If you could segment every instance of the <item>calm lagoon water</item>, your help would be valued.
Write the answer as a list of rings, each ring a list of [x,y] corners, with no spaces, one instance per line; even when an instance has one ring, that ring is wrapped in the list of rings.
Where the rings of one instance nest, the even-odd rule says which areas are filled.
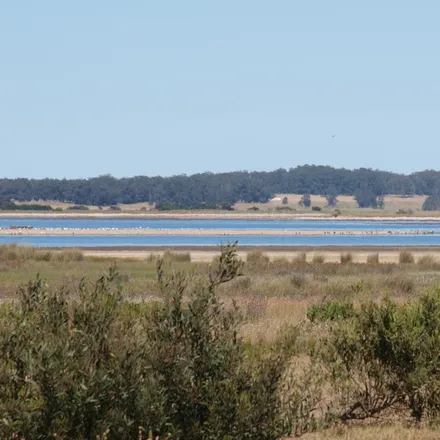
[[[0,236],[0,244],[9,244],[13,243],[45,247],[57,246],[61,247],[90,246],[211,246],[238,240],[240,244],[245,245],[272,246],[270,245],[305,246],[406,246],[440,245],[440,235],[423,235],[355,236],[294,236],[290,237],[276,236],[226,236],[220,234],[213,236],[128,236],[124,235],[94,236],[60,236],[56,235],[34,236]],[[259,220],[195,220],[89,219],[26,219],[13,218],[9,219],[0,219],[0,228],[8,228],[12,225],[27,225],[38,229],[77,228],[119,229],[138,228],[186,230],[184,229],[215,230],[235,229],[260,230],[341,230],[376,231],[380,230],[391,231],[433,231],[440,232],[440,222],[396,221],[377,221],[303,220],[281,221]]]
[[[208,229],[213,230],[236,229],[259,230],[366,230],[401,230],[440,231],[440,222],[396,221],[381,221],[309,220],[276,221],[268,220],[153,220],[131,219],[36,219],[11,218],[7,219],[1,218],[0,223],[0,228],[8,228],[12,225],[31,226],[35,228],[46,228],[122,229],[140,228],[159,229]]]
[[[0,236],[0,244],[10,244],[14,243],[42,247],[79,247],[132,246],[213,246],[237,240],[242,245],[269,246],[273,245],[298,246],[425,246],[430,245],[440,246],[440,235],[426,235],[354,236],[317,236],[313,237],[301,236],[288,237],[276,236],[227,236],[222,235],[214,236],[124,236],[120,235],[102,236],[68,236],[47,235],[43,236]]]

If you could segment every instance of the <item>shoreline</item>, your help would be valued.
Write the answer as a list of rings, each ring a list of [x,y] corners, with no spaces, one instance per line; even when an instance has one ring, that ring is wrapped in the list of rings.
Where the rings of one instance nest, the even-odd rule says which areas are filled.
[[[105,228],[95,229],[56,228],[50,229],[40,229],[34,228],[30,229],[22,228],[4,228],[0,230],[0,236],[69,236],[134,236],[281,236],[285,237],[300,236],[314,237],[315,236],[387,236],[391,235],[395,236],[414,235],[439,235],[440,231],[412,230],[262,230],[240,229],[236,230],[220,229],[207,229],[203,230],[197,229],[109,229]]]
[[[349,253],[353,255],[353,263],[368,263],[368,256],[372,254],[378,254],[380,263],[388,264],[399,263],[400,253],[403,249],[411,252],[417,260],[425,256],[429,256],[440,262],[440,246],[416,246],[412,247],[382,246],[321,246],[317,247],[309,246],[266,246],[238,246],[237,255],[246,261],[249,252],[261,252],[272,261],[279,259],[286,259],[291,262],[301,254],[306,253],[306,262],[313,262],[313,257],[317,254],[322,255],[329,264],[341,264],[341,254]],[[111,260],[127,259],[132,260],[146,260],[155,255],[159,256],[168,251],[179,254],[190,253],[190,259],[192,263],[211,263],[219,254],[221,248],[213,246],[171,246],[163,247],[151,246],[139,248],[127,246],[111,248],[104,247],[94,248],[78,248],[86,258],[101,258]],[[66,248],[44,248],[56,251],[62,251]]]
[[[190,213],[186,212],[180,213],[175,212],[169,213],[130,213],[126,212],[118,213],[87,212],[81,213],[43,212],[33,212],[12,211],[8,212],[0,212],[0,219],[84,219],[91,220],[98,219],[121,220],[250,220],[294,221],[299,220],[322,221],[380,221],[384,222],[388,221],[421,222],[440,222],[440,217],[432,216],[402,216],[398,215],[392,216],[359,216],[341,215],[337,217],[333,217],[330,213],[326,214],[306,214],[284,213],[241,213],[237,212],[225,213],[204,213],[198,212]]]
[[[256,245],[238,245],[236,249],[240,252],[276,252],[280,253],[319,252],[399,252],[402,250],[409,250],[412,252],[428,252],[440,253],[440,245],[391,246],[389,245],[379,246],[375,245],[359,246],[353,246],[331,245],[326,246],[300,245],[296,246],[288,245],[270,245],[266,246]],[[117,253],[120,252],[148,252],[152,253],[169,251],[176,252],[194,252],[198,251],[205,252],[213,252],[217,254],[220,252],[221,246],[202,245],[198,246],[194,245],[170,246],[129,246],[89,246],[67,247],[58,246],[46,247],[41,247],[38,249],[47,250],[56,250],[61,251],[70,249],[74,249],[85,252],[90,251],[105,251]]]

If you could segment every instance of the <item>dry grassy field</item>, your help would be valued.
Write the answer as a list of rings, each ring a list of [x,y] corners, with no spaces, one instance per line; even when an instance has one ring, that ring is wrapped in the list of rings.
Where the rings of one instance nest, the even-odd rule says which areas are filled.
[[[417,215],[422,216],[426,214],[421,208],[426,198],[425,196],[416,196],[408,198],[404,198],[394,195],[388,195],[384,197],[385,206],[382,210],[365,208],[363,209],[358,208],[354,197],[350,196],[339,196],[338,201],[337,208],[341,211],[343,215],[366,216],[391,216],[395,215],[399,209],[406,211],[411,210]],[[302,195],[296,194],[277,194],[275,198],[280,200],[274,200],[264,204],[240,203],[236,204],[236,210],[245,211],[253,207],[257,207],[260,211],[275,211],[283,207],[288,207],[295,210],[299,213],[304,213],[311,212],[310,208],[304,208],[299,206]],[[326,200],[323,196],[311,195],[312,206],[320,207],[325,212],[331,212],[335,208],[328,208]],[[288,201],[287,205],[282,204],[283,197],[287,197]],[[432,211],[429,215],[435,215]]]
[[[426,212],[422,210],[422,206],[426,198],[425,196],[417,196],[405,198],[394,195],[388,195],[384,197],[385,205],[384,209],[373,209],[367,208],[361,209],[357,207],[355,199],[351,196],[339,196],[337,207],[343,216],[368,217],[389,216],[404,215],[406,214],[398,214],[399,210],[409,213],[412,216],[439,216],[440,212]],[[318,214],[309,208],[300,207],[298,204],[302,196],[298,194],[278,194],[274,197],[280,200],[274,200],[267,203],[237,203],[233,208],[239,213],[247,213],[258,208],[261,213],[280,213],[282,208],[289,208],[293,211],[286,211],[286,213],[295,212],[299,214]],[[117,205],[121,213],[133,214],[134,215],[138,214],[157,213],[154,208],[147,203],[139,203],[135,204],[121,204]],[[331,214],[335,208],[328,208],[324,197],[315,195],[311,195],[312,206],[321,208],[321,214]],[[73,214],[80,211],[74,211],[66,210],[73,204],[55,201],[35,201],[34,203],[49,205],[56,209],[61,209],[65,212],[69,212]],[[87,206],[89,213],[114,214],[118,212],[108,207],[101,207],[91,205]],[[282,201],[285,196],[288,200],[287,205],[283,205]],[[176,211],[177,215],[185,211]]]

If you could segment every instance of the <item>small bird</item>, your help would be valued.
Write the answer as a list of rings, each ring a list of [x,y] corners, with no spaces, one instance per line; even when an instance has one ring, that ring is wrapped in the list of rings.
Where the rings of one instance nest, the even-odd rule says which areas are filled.
[[[337,135],[332,135],[332,138],[335,138],[336,136]]]

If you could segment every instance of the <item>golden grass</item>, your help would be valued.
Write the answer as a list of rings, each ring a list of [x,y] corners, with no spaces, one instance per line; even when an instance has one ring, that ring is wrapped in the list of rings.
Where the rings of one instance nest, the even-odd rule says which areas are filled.
[[[304,435],[301,439],[308,440],[438,440],[440,437],[440,432],[426,428],[416,429],[418,428],[407,428],[397,425],[395,426],[379,427],[356,427],[350,428],[343,426],[339,426],[334,428],[319,432]]]
[[[348,215],[363,216],[367,217],[372,216],[395,216],[399,210],[412,211],[417,216],[438,216],[440,212],[423,212],[421,208],[427,196],[416,196],[407,198],[403,198],[397,195],[386,195],[384,198],[385,204],[385,208],[381,210],[375,209],[359,209],[353,196],[338,196],[338,207],[344,215]],[[248,211],[251,207],[255,206],[261,211],[275,211],[277,207],[286,206],[300,213],[312,212],[310,208],[301,208],[298,204],[303,194],[283,194],[274,195],[278,200],[271,201],[267,203],[236,203],[235,209],[241,211]],[[327,207],[327,202],[325,198],[318,195],[311,195],[312,206],[318,206],[322,209],[324,214],[333,211],[334,208]],[[288,205],[282,205],[282,201],[285,196],[288,200]]]

